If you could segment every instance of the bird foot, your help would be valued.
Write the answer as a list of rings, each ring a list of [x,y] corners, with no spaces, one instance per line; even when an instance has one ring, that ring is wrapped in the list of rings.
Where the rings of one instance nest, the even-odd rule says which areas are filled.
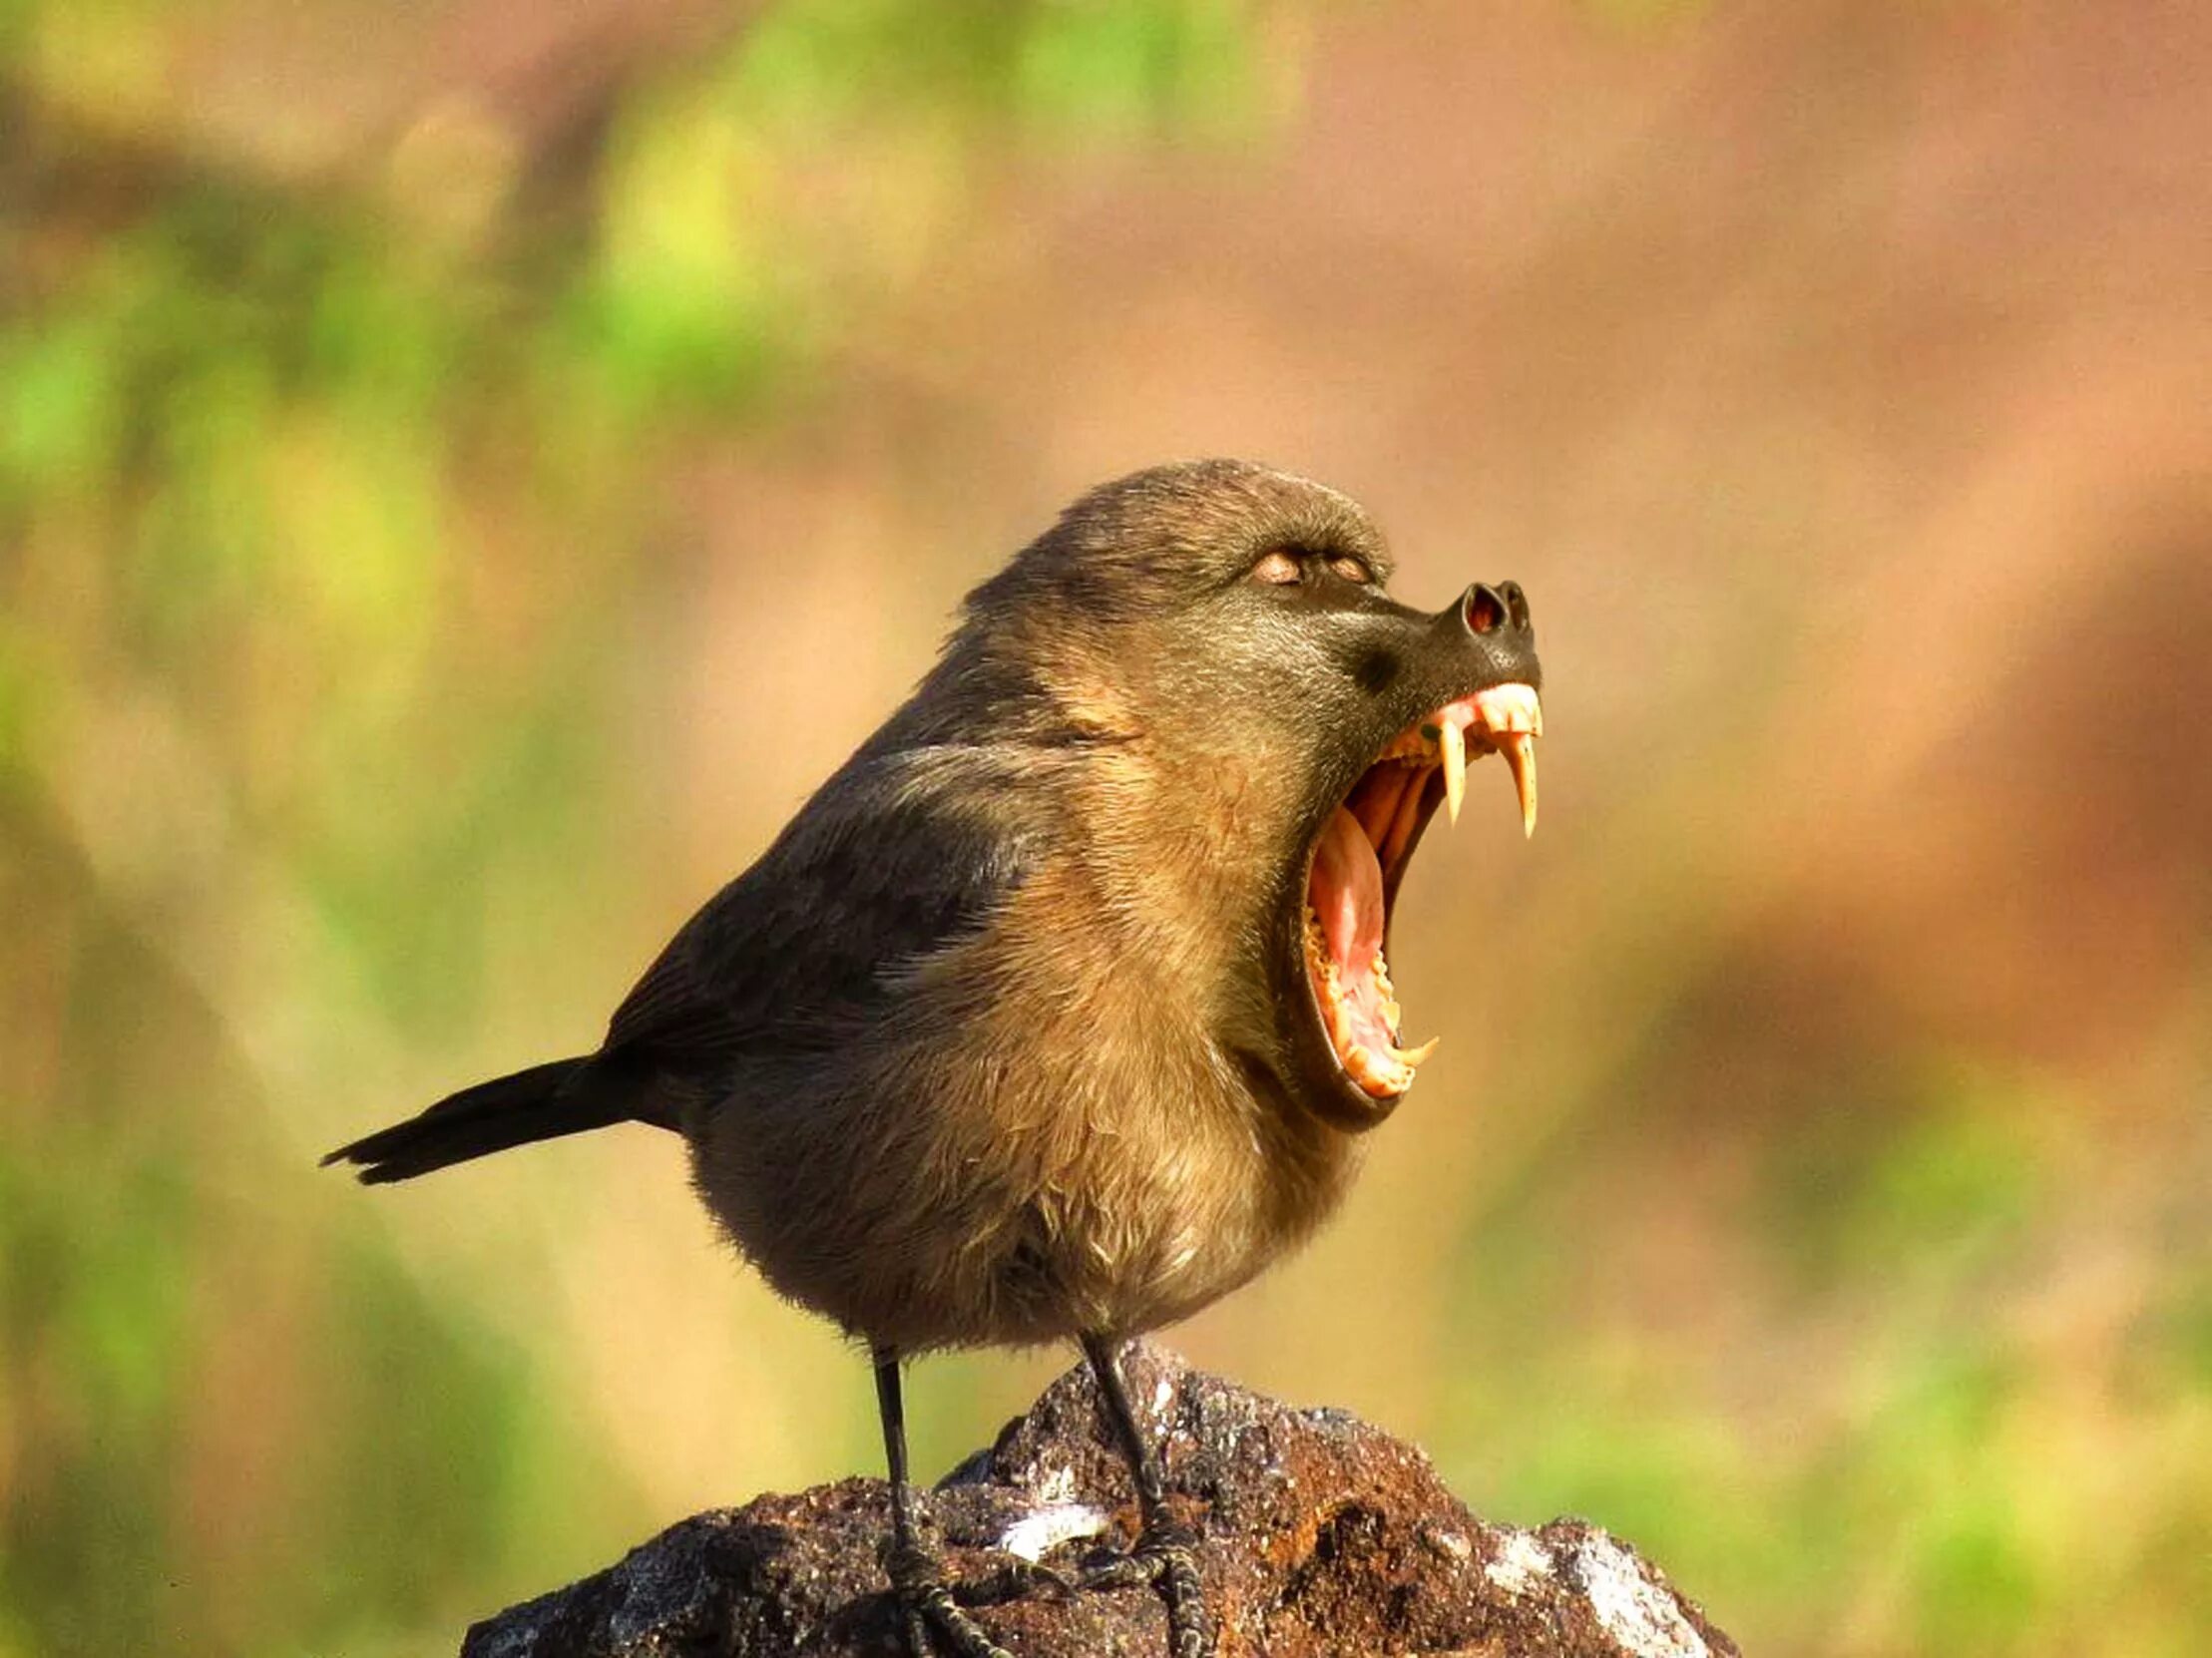
[[[919,1546],[889,1547],[884,1559],[901,1611],[909,1658],[938,1658],[943,1651],[955,1658],[1013,1658],[970,1617],[969,1607],[1003,1604],[1042,1590],[1062,1595],[1150,1586],[1164,1601],[1169,1629],[1168,1658],[1214,1658],[1215,1642],[1196,1565],[1197,1535],[1171,1523],[1161,1521],[1139,1536],[1132,1550],[1089,1563],[1074,1578],[1032,1561],[1009,1560],[981,1578],[949,1584],[938,1561]]]
[[[1196,1565],[1197,1534],[1163,1519],[1146,1528],[1131,1551],[1102,1561],[1086,1569],[1077,1582],[1083,1589],[1112,1589],[1149,1585],[1157,1591],[1165,1605],[1169,1628],[1170,1658],[1213,1658],[1215,1641]]]
[[[965,1589],[960,1597],[947,1585],[939,1562],[921,1548],[910,1544],[888,1548],[884,1563],[901,1611],[904,1638],[910,1658],[937,1658],[940,1650],[932,1636],[955,1658],[1013,1658],[1012,1654],[992,1641],[961,1604],[962,1597],[977,1603],[1015,1597],[1027,1587],[994,1594],[988,1591],[1009,1587],[995,1581],[1008,1573],[994,1573],[992,1580]]]

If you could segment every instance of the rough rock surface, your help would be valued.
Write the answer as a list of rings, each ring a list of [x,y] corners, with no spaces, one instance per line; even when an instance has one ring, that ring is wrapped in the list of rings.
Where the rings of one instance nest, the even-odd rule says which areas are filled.
[[[1224,1657],[1313,1658],[1382,1653],[1495,1658],[1736,1658],[1736,1646],[1628,1546],[1578,1519],[1527,1530],[1480,1521],[1442,1485],[1425,1455],[1336,1410],[1292,1410],[1191,1369],[1161,1350],[1139,1346],[1126,1361],[1132,1396],[1161,1448],[1177,1516],[1202,1532],[1200,1566]],[[890,1515],[884,1483],[855,1478],[692,1517],[646,1543],[613,1568],[478,1624],[465,1640],[463,1658],[853,1658],[902,1652],[879,1558]],[[1055,1382],[1028,1414],[924,1497],[924,1530],[955,1582],[983,1588],[1018,1555],[1068,1570],[1099,1551],[1124,1547],[1136,1523],[1131,1481],[1107,1439],[1093,1383],[1080,1367]],[[1150,1589],[1075,1592],[1038,1588],[973,1608],[982,1625],[1020,1658],[1162,1658],[1166,1618]]]

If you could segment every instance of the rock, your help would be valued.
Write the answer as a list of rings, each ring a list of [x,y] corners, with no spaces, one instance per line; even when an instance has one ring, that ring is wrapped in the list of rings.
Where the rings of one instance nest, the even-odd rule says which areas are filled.
[[[1224,1657],[1331,1658],[1374,1653],[1506,1658],[1737,1658],[1737,1647],[1632,1549],[1596,1527],[1569,1518],[1533,1531],[1483,1522],[1450,1494],[1423,1453],[1336,1410],[1293,1411],[1139,1345],[1125,1360],[1132,1397],[1163,1453],[1171,1504],[1203,1537],[1199,1562]],[[887,1488],[877,1479],[850,1478],[795,1495],[772,1495],[682,1521],[600,1574],[497,1615],[469,1631],[462,1658],[855,1658],[902,1653],[879,1554],[890,1524]],[[924,1532],[956,1583],[984,1585],[1017,1555],[1070,1571],[1093,1553],[1124,1547],[1136,1524],[1132,1483],[1108,1440],[1089,1374],[1080,1367],[1054,1382],[1029,1413],[923,1498]],[[1165,1614],[1149,1588],[1062,1593],[1047,1587],[973,1608],[980,1623],[1021,1658],[1164,1658]]]

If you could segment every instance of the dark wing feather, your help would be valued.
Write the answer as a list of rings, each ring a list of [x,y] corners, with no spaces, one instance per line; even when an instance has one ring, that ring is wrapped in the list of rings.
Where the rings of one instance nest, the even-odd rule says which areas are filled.
[[[670,943],[614,1015],[606,1046],[677,1075],[705,1076],[746,1052],[798,1052],[837,1045],[880,1015],[912,968],[977,931],[1020,885],[1043,842],[1030,791],[1019,786],[1019,774],[988,750],[934,748],[857,757],[815,796],[764,857],[703,907]]]

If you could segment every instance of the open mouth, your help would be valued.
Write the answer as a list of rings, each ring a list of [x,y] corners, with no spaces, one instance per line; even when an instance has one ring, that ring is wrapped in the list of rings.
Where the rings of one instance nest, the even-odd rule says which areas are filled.
[[[1526,833],[1533,833],[1538,809],[1534,740],[1542,731],[1541,704],[1534,686],[1514,681],[1477,691],[1425,715],[1389,743],[1331,814],[1316,843],[1307,880],[1304,952],[1308,978],[1324,1030],[1341,1067],[1363,1093],[1377,1100],[1395,1099],[1412,1085],[1417,1067],[1438,1045],[1435,1038],[1410,1050],[1400,1046],[1401,1016],[1383,952],[1399,884],[1422,832],[1440,802],[1458,820],[1468,761],[1495,752],[1505,755],[1520,803]]]

